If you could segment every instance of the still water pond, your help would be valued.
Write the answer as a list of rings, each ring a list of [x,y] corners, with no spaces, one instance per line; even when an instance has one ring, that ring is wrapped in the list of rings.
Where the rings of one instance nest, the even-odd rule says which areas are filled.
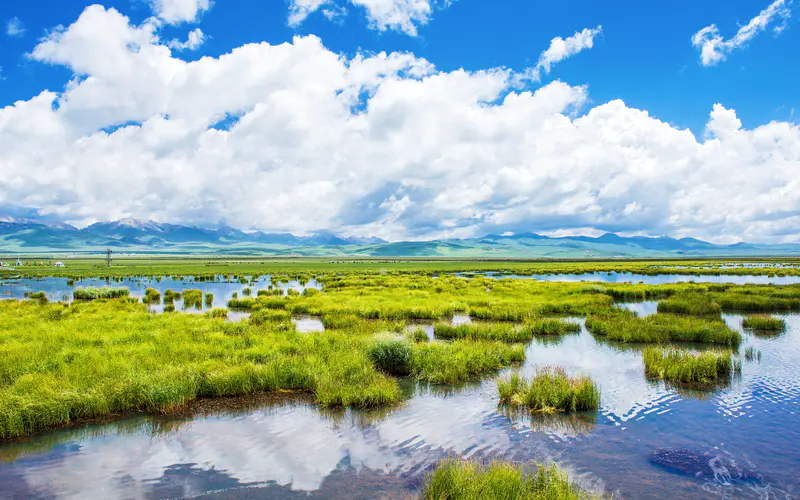
[[[559,365],[574,373],[589,373],[602,387],[602,410],[574,417],[509,415],[499,407],[493,380],[457,388],[438,388],[403,382],[408,398],[405,404],[387,411],[324,411],[301,399],[181,418],[135,416],[112,424],[49,433],[0,447],[0,496],[15,498],[228,498],[407,498],[416,492],[427,471],[440,458],[455,454],[482,459],[496,457],[525,462],[557,459],[583,486],[613,492],[615,498],[797,498],[800,489],[800,315],[789,315],[787,333],[765,339],[746,333],[740,351],[751,346],[761,351],[761,361],[745,362],[741,377],[713,392],[680,391],[644,379],[641,347],[598,342],[587,330],[555,342],[532,342],[522,371],[531,375],[540,365]],[[741,316],[724,315],[731,327],[739,328]]]

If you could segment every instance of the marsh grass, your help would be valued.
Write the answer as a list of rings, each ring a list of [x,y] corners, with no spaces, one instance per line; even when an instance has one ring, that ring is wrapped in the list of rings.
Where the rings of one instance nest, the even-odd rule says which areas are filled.
[[[733,359],[730,352],[705,352],[697,354],[685,350],[656,348],[646,348],[643,353],[645,369],[645,375],[649,378],[659,379],[678,384],[689,384],[706,385],[713,384],[721,380],[729,380],[732,374],[737,371]],[[740,364],[738,370],[741,371]]]
[[[752,346],[745,348],[744,355],[745,361],[756,361],[760,362],[762,356],[761,351]]]
[[[524,407],[534,412],[550,413],[557,412],[575,412],[597,410],[600,405],[600,389],[588,376],[569,377],[564,369],[557,367],[539,368],[533,378],[528,380],[516,373],[496,381],[501,404]]]
[[[206,292],[204,296],[204,300],[205,304],[207,307],[211,307],[213,303],[214,299],[214,294],[210,292]]]
[[[601,316],[594,316],[587,319],[586,324],[588,330],[595,335],[616,341],[650,343],[683,342],[710,343],[736,347],[741,341],[741,335],[736,331],[729,328],[723,321],[697,317],[658,313],[644,318],[640,318],[630,311],[617,311]]]
[[[202,290],[196,289],[190,289],[183,292],[183,309],[193,308],[191,307],[198,309],[202,308],[203,294]]]
[[[437,323],[434,327],[434,336],[439,339],[452,340],[484,340],[499,341],[510,343],[526,342],[531,340],[533,336],[532,332],[523,328],[517,328],[514,324],[503,323],[491,324],[483,323],[463,324],[454,326],[446,323]]]
[[[161,300],[161,295],[159,291],[155,289],[151,288],[147,288],[145,291],[145,295],[142,299],[142,302],[146,304],[160,304]]]
[[[542,319],[540,320],[530,321],[523,326],[523,331],[529,331],[532,336],[556,336],[580,332],[581,328],[580,324],[570,321],[558,319]]]
[[[73,291],[73,300],[91,301],[99,299],[107,299],[128,297],[130,292],[128,288],[112,288],[108,287],[96,288],[78,288]]]
[[[743,318],[742,323],[743,328],[765,332],[783,332],[786,328],[786,323],[784,319],[779,318],[769,315],[761,315],[751,315]]]
[[[705,295],[697,293],[685,294],[676,295],[658,302],[657,309],[659,313],[667,313],[698,316],[719,316],[722,310],[721,306]]]
[[[456,341],[449,343],[421,343],[413,346],[414,351],[412,375],[419,380],[435,384],[453,384],[471,381],[486,373],[495,372],[510,365],[524,361],[525,357],[524,345],[518,344],[509,344],[501,342],[481,341]]]
[[[369,349],[369,357],[378,369],[389,374],[399,376],[406,376],[412,373],[413,365],[413,349],[407,342],[397,339],[382,339],[375,342]]]
[[[537,464],[534,470],[507,462],[494,461],[485,465],[456,458],[450,458],[439,463],[427,479],[422,489],[421,498],[427,500],[588,500],[601,498],[587,493],[571,482],[567,474],[558,468],[555,464],[547,465]]]

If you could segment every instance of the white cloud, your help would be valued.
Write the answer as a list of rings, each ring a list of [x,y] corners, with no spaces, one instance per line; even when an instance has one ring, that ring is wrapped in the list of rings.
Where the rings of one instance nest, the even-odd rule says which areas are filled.
[[[195,50],[202,46],[206,39],[205,35],[200,28],[196,28],[189,33],[186,42],[181,42],[180,40],[174,39],[168,42],[168,46],[173,49],[181,51],[184,50]]]
[[[705,66],[711,66],[725,60],[726,56],[734,50],[743,48],[753,38],[759,33],[766,30],[773,22],[777,23],[772,30],[777,34],[782,32],[791,14],[787,0],[776,0],[745,25],[740,27],[735,36],[728,40],[724,40],[715,24],[705,27],[693,35],[692,40],[693,45],[700,51],[701,63]]]
[[[153,12],[161,19],[170,24],[177,24],[185,22],[196,22],[201,14],[211,8],[211,0],[151,0]]]
[[[553,65],[578,53],[586,49],[591,49],[594,44],[594,38],[602,33],[602,25],[594,29],[587,28],[565,39],[558,37],[552,39],[549,47],[540,56],[537,65],[534,67],[530,76],[536,80],[540,79],[542,72],[549,73]]]
[[[417,36],[419,27],[428,23],[435,7],[448,7],[453,0],[442,0],[438,2],[434,0],[346,0],[352,5],[364,9],[372,28],[379,31],[394,30],[402,32],[412,36]],[[344,13],[343,0],[290,0],[288,24],[294,27],[298,26],[312,13],[326,6],[324,12],[329,19],[338,17]]]
[[[20,37],[24,34],[26,30],[21,20],[17,17],[12,17],[7,23],[6,28],[6,32],[7,36],[12,37]]]
[[[506,69],[443,72],[409,53],[344,56],[328,51],[316,36],[300,37],[282,45],[247,44],[219,57],[187,62],[173,56],[149,22],[136,27],[117,11],[90,6],[73,25],[54,32],[31,53],[35,60],[70,67],[77,77],[59,94],[48,91],[0,110],[0,204],[34,207],[77,224],[131,216],[176,223],[209,224],[224,221],[236,227],[302,232],[325,228],[395,239],[533,231],[552,232],[580,229],[691,236],[715,240],[787,241],[800,239],[800,126],[777,121],[752,129],[744,128],[733,110],[717,104],[709,116],[706,138],[699,138],[616,100],[578,114],[586,105],[589,89],[555,81],[533,92],[517,89],[518,75]]]
[[[331,4],[331,0],[290,0],[288,22],[289,26],[296,27],[300,25],[310,14],[318,10],[324,6]]]

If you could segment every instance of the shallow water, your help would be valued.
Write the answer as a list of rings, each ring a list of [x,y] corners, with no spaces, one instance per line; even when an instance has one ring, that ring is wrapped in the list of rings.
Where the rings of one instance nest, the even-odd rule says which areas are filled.
[[[499,279],[529,279],[541,281],[572,282],[586,281],[591,282],[620,283],[641,283],[649,285],[655,285],[692,282],[703,283],[750,284],[770,284],[783,285],[800,283],[800,276],[772,276],[720,275],[691,275],[669,274],[650,275],[629,273],[605,272],[574,274],[543,274],[525,275],[499,274],[495,272],[487,272],[484,277]]]
[[[713,392],[678,390],[644,379],[641,347],[600,342],[586,331],[561,338],[531,342],[522,372],[531,374],[541,365],[560,365],[572,373],[588,373],[602,387],[602,410],[573,417],[509,415],[499,407],[493,379],[457,388],[427,387],[403,381],[409,400],[397,408],[378,411],[326,411],[301,401],[193,418],[154,418],[139,415],[111,424],[48,433],[15,443],[0,445],[0,491],[27,498],[171,498],[203,495],[212,498],[403,498],[413,494],[434,462],[450,454],[479,458],[499,457],[525,462],[555,459],[586,487],[613,492],[615,498],[793,498],[800,492],[800,315],[788,315],[788,332],[774,338],[760,338],[745,332],[741,352],[751,345],[762,352],[761,362],[744,362],[742,377]],[[674,466],[653,460],[653,453],[664,448],[694,458]],[[731,327],[740,329],[741,315],[723,315]]]
[[[291,290],[301,293],[307,288],[321,289],[321,285],[312,279],[302,286],[297,280],[272,283],[271,276],[262,276],[253,283],[243,284],[237,281],[229,281],[219,276],[216,281],[194,281],[193,277],[181,278],[126,278],[118,282],[92,278],[78,281],[70,287],[66,278],[55,278],[0,280],[0,299],[23,299],[26,293],[44,291],[50,301],[71,301],[74,290],[81,287],[89,288],[96,287],[129,288],[131,297],[139,298],[144,297],[146,288],[158,289],[162,296],[167,289],[181,293],[189,289],[198,289],[206,293],[213,293],[214,299],[211,305],[203,303],[200,308],[183,308],[182,300],[176,300],[174,304],[177,310],[192,313],[201,313],[215,307],[224,308],[236,292],[241,299],[245,297],[243,290],[249,287],[254,298],[258,291],[276,287],[286,294]],[[163,312],[163,304],[155,304],[148,306],[155,312]],[[231,318],[237,316],[229,314]]]

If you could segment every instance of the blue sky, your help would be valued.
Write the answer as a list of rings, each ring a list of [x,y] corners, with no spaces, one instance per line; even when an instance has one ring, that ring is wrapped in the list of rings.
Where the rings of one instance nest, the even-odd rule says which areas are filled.
[[[290,41],[294,35],[316,34],[332,52],[350,54],[360,51],[410,51],[433,62],[440,70],[468,69],[475,70],[500,66],[521,70],[535,63],[540,53],[553,37],[569,35],[584,28],[603,25],[603,34],[593,52],[562,64],[547,78],[590,85],[593,102],[620,99],[665,121],[702,133],[713,103],[735,108],[744,125],[750,127],[774,120],[789,120],[792,108],[800,110],[800,67],[797,63],[800,37],[796,19],[789,19],[787,28],[779,35],[767,32],[755,37],[748,46],[731,54],[726,62],[713,67],[702,66],[690,39],[697,30],[715,23],[727,38],[769,4],[763,1],[679,0],[664,2],[595,1],[533,2],[518,0],[457,0],[448,8],[437,9],[415,38],[400,32],[372,30],[361,8],[350,7],[347,15],[333,24],[317,11],[298,27],[287,26],[288,4],[280,0],[238,0],[218,3],[202,15],[200,26],[210,39],[197,51],[177,55],[188,60],[206,56],[218,56],[246,43],[266,41],[273,44]],[[8,105],[46,89],[59,90],[72,74],[64,69],[30,61],[26,56],[41,37],[58,25],[75,21],[85,7],[97,2],[38,0],[34,2],[4,2],[0,9],[0,19],[6,24],[16,16],[26,28],[22,37],[5,37],[0,46],[0,64],[5,79],[0,88],[0,105]],[[103,6],[115,8],[138,23],[153,14],[145,0],[102,1]],[[166,37],[184,37],[195,25],[185,24],[163,30]]]
[[[5,137],[28,137],[19,123],[44,119],[23,105],[46,90],[53,92],[53,110],[44,120],[61,134],[17,147],[17,155],[0,153],[0,165],[7,173],[69,179],[55,188],[51,182],[0,181],[0,207],[22,207],[80,224],[126,216],[208,225],[231,223],[243,227],[301,232],[327,228],[391,238],[466,236],[488,232],[532,230],[554,234],[613,232],[632,234],[695,236],[718,241],[795,241],[800,233],[800,202],[790,193],[800,175],[794,143],[800,106],[800,35],[795,4],[782,1],[532,2],[521,0],[267,0],[106,0],[94,11],[88,1],[38,0],[0,3],[0,108],[17,123]],[[300,105],[287,116],[304,117],[303,105],[317,98],[316,78],[339,103],[349,90],[338,79],[355,77],[347,67],[353,59],[374,57],[379,52],[408,54],[413,60],[405,68],[381,70],[359,89],[361,99],[345,117],[335,113],[301,123],[303,140],[321,144],[319,152],[301,151],[307,144],[274,133],[278,124],[264,122],[257,110],[271,107],[270,116],[281,115],[274,99],[291,93]],[[303,215],[290,202],[262,201],[242,209],[220,201],[214,177],[227,168],[248,175],[272,191],[288,192],[311,208]],[[420,143],[411,127],[416,117],[410,105],[392,117],[379,115],[380,103],[390,102],[392,111],[411,100],[431,111],[442,124],[424,137],[441,139],[440,148],[397,158],[397,146]],[[193,154],[208,145],[205,130],[222,119],[230,129],[226,144],[242,139],[236,150],[217,151],[222,159],[204,166]],[[213,64],[195,63],[204,57],[231,72],[234,59],[243,59],[241,88],[205,85]],[[125,171],[127,160],[148,171],[128,198],[102,195]],[[280,85],[267,68],[277,55],[265,46],[292,44],[290,74]],[[573,144],[562,144],[564,155],[537,142],[563,119],[570,120]],[[549,48],[573,36],[578,47],[573,53],[554,57],[550,73],[538,69],[539,79],[529,78]],[[499,137],[492,109],[517,125],[518,156],[504,156],[512,137]],[[174,91],[211,108],[205,116],[191,116],[186,107],[173,109]],[[85,50],[132,39],[154,51]],[[163,143],[165,131],[152,132],[147,124],[179,127],[184,143]],[[183,70],[197,84],[177,92],[165,78]],[[153,70],[152,79],[134,82],[113,72],[133,68]],[[193,195],[171,184],[189,172],[198,185]],[[733,213],[718,206],[732,199],[756,205]],[[264,42],[258,55],[230,57],[224,55]],[[273,138],[275,147],[249,150],[248,140]],[[456,135],[441,132],[465,119],[477,120]],[[503,102],[507,95],[522,95],[537,91],[538,100]],[[341,149],[328,149],[326,129],[350,134],[331,141]],[[118,165],[119,171],[98,171],[84,165],[94,162]],[[771,182],[745,185],[754,172],[762,172]],[[310,11],[305,19],[291,21],[291,12],[306,6]],[[108,147],[86,148],[103,140],[119,148],[110,160]],[[192,49],[177,46],[193,32],[199,37]],[[156,185],[155,208],[141,200]],[[544,196],[551,184],[558,184],[562,198]],[[720,173],[731,174],[724,189],[714,185]],[[47,161],[25,157],[47,147]],[[394,22],[415,7],[425,14]],[[730,166],[715,163],[719,155],[737,158]],[[235,104],[227,104],[226,92],[243,94]],[[484,158],[483,163],[458,166],[466,158]],[[527,188],[513,185],[514,175],[528,180]],[[777,150],[764,152],[764,142],[781,143]],[[435,82],[442,80],[451,90],[439,94]],[[481,77],[497,68],[506,76]],[[338,55],[343,67],[325,64]],[[196,62],[178,71],[176,61]],[[457,156],[465,147],[475,147],[467,157]],[[190,12],[175,17],[169,8]],[[585,167],[587,157],[603,157]]]

